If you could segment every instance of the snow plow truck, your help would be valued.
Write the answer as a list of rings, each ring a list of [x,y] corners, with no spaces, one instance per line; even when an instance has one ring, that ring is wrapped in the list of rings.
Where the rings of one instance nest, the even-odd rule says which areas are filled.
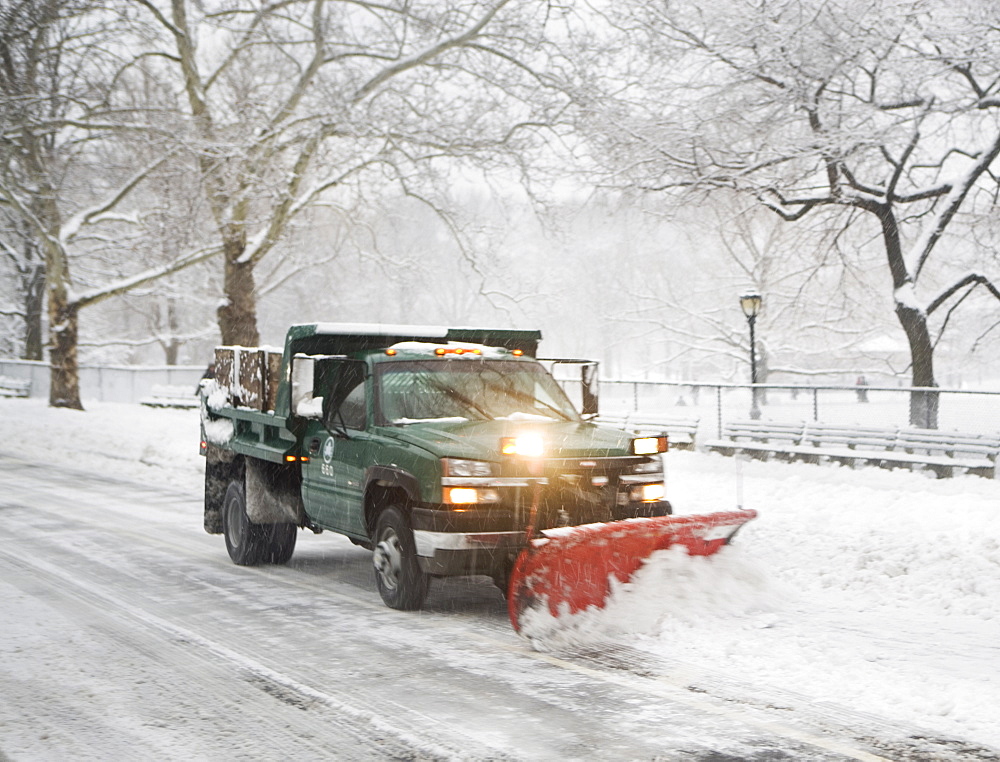
[[[372,551],[376,584],[386,606],[411,611],[422,607],[433,577],[488,574],[505,593],[514,629],[526,610],[546,608],[555,617],[605,603],[612,579],[625,582],[653,551],[680,543],[701,556],[716,552],[754,512],[735,511],[696,516],[674,516],[664,493],[662,454],[669,447],[666,436],[636,436],[586,420],[595,414],[594,375],[583,381],[583,416],[537,356],[539,331],[316,323],[291,326],[282,348],[217,347],[214,377],[201,381],[201,451],[205,458],[204,528],[223,536],[232,561],[239,565],[284,564],[292,557],[299,529],[336,532]]]

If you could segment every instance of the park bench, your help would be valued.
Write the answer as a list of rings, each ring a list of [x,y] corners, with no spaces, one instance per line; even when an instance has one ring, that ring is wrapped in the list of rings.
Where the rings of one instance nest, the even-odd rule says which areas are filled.
[[[661,435],[666,434],[671,448],[682,449],[694,449],[699,423],[699,418],[679,417],[650,413],[633,412],[623,415],[600,415],[596,422],[625,430],[635,434]]]
[[[898,430],[894,428],[858,426],[812,422],[804,427],[803,435],[797,447],[793,448],[792,457],[810,462],[819,462],[820,457],[849,466],[859,462],[872,462],[880,464],[895,447]]]
[[[898,432],[896,443],[892,453],[886,460],[899,465],[918,464],[933,470],[939,477],[952,476],[956,467],[967,473],[995,479],[998,455],[1000,455],[1000,435],[970,435],[957,432],[922,429],[903,429]]]
[[[30,397],[31,379],[18,379],[0,376],[0,397],[23,398]]]
[[[766,459],[771,455],[786,457],[792,456],[802,438],[805,426],[803,422],[793,423],[786,423],[756,420],[732,421],[725,424],[721,439],[712,440],[704,444],[708,449],[720,452],[725,455],[746,454],[759,459]]]
[[[939,477],[951,477],[956,470],[989,478],[996,478],[996,465],[1000,449],[1000,435],[982,435],[926,429],[900,429],[819,423],[795,424],[754,421],[735,421],[725,425],[722,438],[705,443],[706,448],[728,455],[743,453],[762,459],[772,456],[818,463],[825,461],[838,462],[852,467],[861,463],[874,464],[884,468],[905,467],[921,467],[930,469]]]
[[[140,399],[140,404],[151,407],[176,408],[195,408],[200,406],[199,398],[190,386],[154,385],[149,396]]]

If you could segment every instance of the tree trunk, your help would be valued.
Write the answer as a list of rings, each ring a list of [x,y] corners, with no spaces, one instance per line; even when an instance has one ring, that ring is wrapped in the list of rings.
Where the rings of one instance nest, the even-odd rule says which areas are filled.
[[[924,311],[897,302],[896,314],[907,336],[911,356],[912,376],[911,386],[916,387],[935,387],[933,360],[933,348]],[[934,391],[911,391],[909,421],[912,426],[931,429],[937,429],[938,423],[939,392]]]
[[[24,289],[25,323],[25,339],[23,359],[39,361],[43,359],[43,344],[42,321],[44,298],[45,271],[41,262],[29,262],[30,268],[23,279]]]
[[[176,305],[172,298],[167,297],[165,301],[165,319],[167,335],[167,339],[164,345],[165,357],[166,364],[170,366],[177,365],[180,349],[183,342],[178,338],[179,328]]]
[[[897,296],[895,312],[909,343],[912,373],[911,387],[936,387],[933,363],[933,346],[928,329],[926,313],[914,304]],[[891,204],[869,204],[862,207],[876,215],[880,220],[887,259],[893,282],[894,293],[912,297],[913,280],[907,269],[903,255],[898,226]],[[910,396],[909,422],[911,426],[937,429],[939,392],[913,391]]]
[[[55,407],[62,407],[83,410],[79,392],[79,379],[77,353],[78,323],[78,308],[69,303],[64,292],[57,290],[50,290],[49,297],[50,349],[51,382],[49,405]]]
[[[226,345],[251,346],[258,346],[260,342],[256,317],[256,299],[253,263],[239,261],[245,249],[245,241],[236,242],[230,241],[225,244],[224,285],[225,301],[218,309],[217,313],[222,342]]]

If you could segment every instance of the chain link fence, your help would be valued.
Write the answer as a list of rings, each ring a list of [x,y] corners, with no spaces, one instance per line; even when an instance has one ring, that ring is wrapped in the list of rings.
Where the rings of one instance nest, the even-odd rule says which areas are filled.
[[[649,414],[699,419],[698,433],[701,438],[720,438],[725,422],[752,419],[753,391],[756,387],[760,419],[778,422],[820,421],[834,424],[907,428],[916,425],[910,421],[911,393],[938,394],[937,428],[971,434],[1000,434],[1000,391],[937,388],[929,389],[907,387],[761,384],[755,385],[613,380],[600,380],[600,408],[603,415]],[[933,421],[921,421],[921,425],[926,428]]]

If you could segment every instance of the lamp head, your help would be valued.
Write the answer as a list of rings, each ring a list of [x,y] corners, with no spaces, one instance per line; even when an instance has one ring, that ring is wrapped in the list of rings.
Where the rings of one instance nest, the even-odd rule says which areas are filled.
[[[740,304],[744,313],[747,318],[755,318],[759,313],[762,302],[762,298],[758,293],[744,294],[740,298]]]

